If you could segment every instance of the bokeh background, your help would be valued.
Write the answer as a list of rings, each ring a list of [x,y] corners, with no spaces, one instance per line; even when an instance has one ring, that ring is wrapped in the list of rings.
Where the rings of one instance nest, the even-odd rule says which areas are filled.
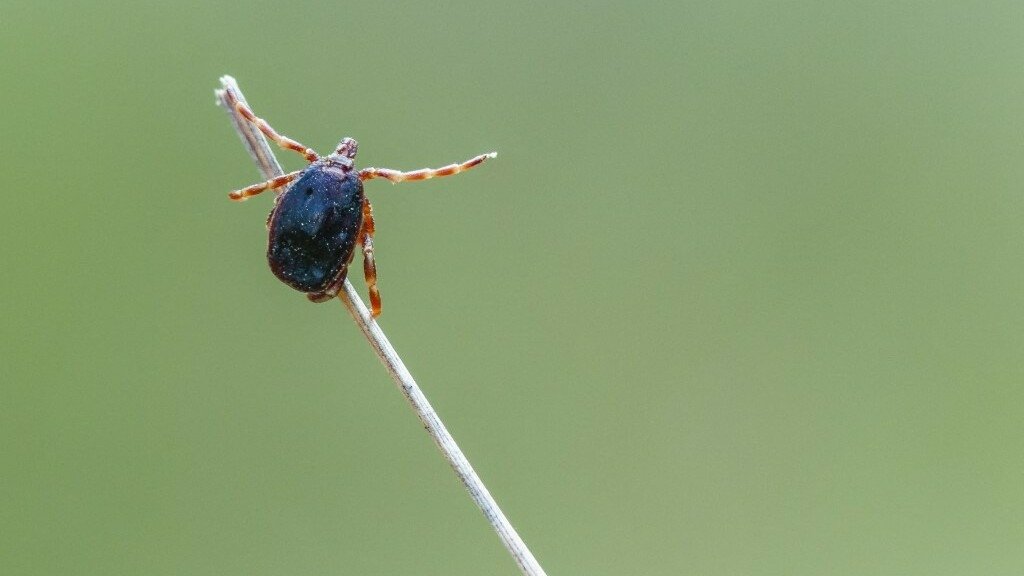
[[[280,131],[324,152],[347,134],[361,141],[359,164],[409,169],[436,166],[497,149],[498,159],[456,178],[407,185],[367,184],[377,212],[382,325],[513,522],[551,575],[1021,574],[1024,566],[1024,4],[1017,2],[612,2],[277,3],[33,3],[17,0],[0,4],[0,155],[3,176],[0,239],[0,569],[4,574],[515,574],[515,568],[339,304],[312,305],[272,277],[263,258],[269,195],[235,205],[224,194],[260,178],[212,95],[220,74],[236,75],[252,106]],[[280,154],[287,169],[303,165],[296,155]]]

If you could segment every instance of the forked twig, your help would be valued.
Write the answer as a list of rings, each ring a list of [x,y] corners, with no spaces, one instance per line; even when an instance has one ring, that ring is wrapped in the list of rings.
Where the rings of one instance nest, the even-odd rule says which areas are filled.
[[[544,571],[499,507],[428,401],[401,359],[354,289],[347,278],[338,296],[395,382],[406,398],[439,449],[516,562],[523,574],[529,576],[545,575]],[[224,75],[220,80],[222,88],[215,91],[218,104],[226,110],[237,132],[265,178],[271,179],[284,173],[264,135],[250,123],[239,116],[233,107],[227,104],[226,95],[230,90],[232,97],[243,103],[247,102],[233,77]]]

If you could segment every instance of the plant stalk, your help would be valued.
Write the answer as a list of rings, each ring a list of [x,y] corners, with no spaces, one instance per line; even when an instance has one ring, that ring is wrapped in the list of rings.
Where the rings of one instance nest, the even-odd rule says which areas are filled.
[[[347,310],[439,449],[517,564],[522,574],[529,576],[545,576],[545,572],[499,507],[427,399],[400,357],[370,313],[350,282],[346,279],[338,297]],[[266,179],[271,179],[284,173],[264,135],[252,124],[244,119],[228,104],[227,92],[241,103],[246,101],[235,79],[224,75],[220,80],[222,88],[215,91],[218,104],[226,110],[243,143]]]

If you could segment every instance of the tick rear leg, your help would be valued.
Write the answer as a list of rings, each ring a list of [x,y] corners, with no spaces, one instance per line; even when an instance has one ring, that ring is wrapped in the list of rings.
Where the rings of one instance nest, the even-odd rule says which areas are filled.
[[[276,189],[286,185],[302,173],[302,169],[272,179],[261,183],[255,184],[243,189],[229,192],[229,199],[237,201],[243,201],[268,189]]]
[[[414,181],[454,175],[474,167],[488,159],[496,157],[496,152],[482,154],[460,164],[452,164],[436,169],[426,168],[408,172],[404,172],[385,168],[367,168],[360,171],[359,176],[363,181],[378,178],[383,178],[395,183],[406,181]]]
[[[364,259],[364,274],[370,298],[372,316],[375,318],[379,316],[382,310],[381,299],[377,286],[376,266],[374,257],[373,238],[375,227],[372,212],[372,207],[368,199],[364,197],[362,209],[363,213],[363,222],[359,237],[359,241],[362,247]]]
[[[254,125],[265,135],[271,140],[278,144],[281,148],[294,151],[304,156],[307,161],[312,162],[320,159],[316,152],[302,144],[290,138],[276,132],[264,119],[257,117],[247,105],[235,99],[230,90],[225,92],[231,105],[241,116]]]

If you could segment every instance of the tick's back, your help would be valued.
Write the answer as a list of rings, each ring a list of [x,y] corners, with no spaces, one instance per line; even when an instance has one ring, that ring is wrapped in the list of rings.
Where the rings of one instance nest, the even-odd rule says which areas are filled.
[[[269,221],[268,261],[273,272],[280,280],[300,291],[310,293],[323,291],[344,276],[352,255],[362,221],[363,189],[359,175],[350,171],[346,172],[321,160],[310,165],[279,198]]]

